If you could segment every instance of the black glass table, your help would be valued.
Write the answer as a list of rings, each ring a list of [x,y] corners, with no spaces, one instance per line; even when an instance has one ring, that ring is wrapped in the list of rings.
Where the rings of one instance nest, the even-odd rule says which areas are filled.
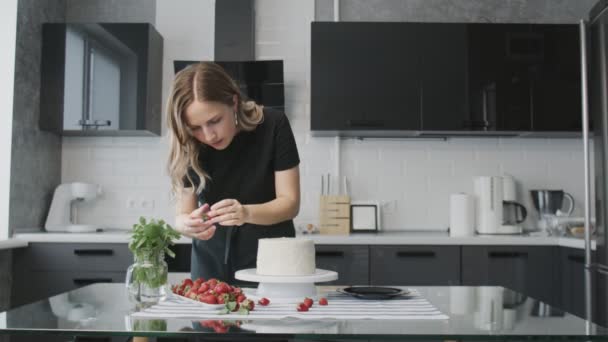
[[[0,314],[0,335],[11,335],[16,340],[35,335],[60,336],[65,340],[78,336],[108,336],[113,341],[123,341],[131,337],[158,337],[236,340],[448,340],[599,340],[608,341],[608,330],[576,316],[556,309],[534,299],[500,287],[413,287],[425,298],[449,318],[440,320],[358,319],[325,319],[321,320],[275,319],[251,319],[245,315],[242,319],[222,321],[168,318],[158,319],[144,319],[132,317],[139,309],[129,301],[124,284],[103,283],[90,285],[37,302],[15,308]],[[319,291],[332,292],[337,288],[321,286]]]

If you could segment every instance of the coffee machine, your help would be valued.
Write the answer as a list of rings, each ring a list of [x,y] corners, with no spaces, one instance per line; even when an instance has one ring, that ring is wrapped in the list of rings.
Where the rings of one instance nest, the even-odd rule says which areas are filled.
[[[521,234],[523,230],[521,223],[527,218],[527,211],[525,207],[516,201],[516,189],[514,179],[510,176],[483,176],[474,178],[474,191],[476,199],[476,231],[480,234]]]
[[[76,224],[73,211],[73,205],[75,201],[89,201],[98,197],[101,193],[101,188],[99,185],[76,182],[77,183],[68,183],[60,184],[55,190],[45,225],[45,229],[50,232],[94,232],[100,229],[99,225],[87,224]]]

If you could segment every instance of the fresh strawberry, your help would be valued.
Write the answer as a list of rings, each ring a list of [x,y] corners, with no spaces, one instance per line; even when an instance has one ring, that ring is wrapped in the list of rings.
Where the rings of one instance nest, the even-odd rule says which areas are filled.
[[[202,283],[199,287],[197,293],[204,293],[209,290],[209,288],[208,284],[204,283]]]
[[[212,278],[208,280],[207,283],[209,287],[209,288],[213,288],[217,285],[218,281],[217,279],[213,278]]]
[[[193,281],[191,279],[187,278],[183,280],[181,285],[183,286],[187,286],[186,285],[191,287],[193,285]]]
[[[195,292],[191,290],[186,293],[185,297],[187,297],[191,299],[196,299],[196,298],[198,294]]]
[[[227,283],[221,282],[214,287],[214,291],[219,294],[226,293],[230,292],[230,287]]]
[[[225,304],[226,302],[227,297],[226,294],[222,294],[222,295],[217,296],[217,303],[220,304]]]
[[[318,302],[319,305],[324,305],[322,306],[328,305],[328,302],[326,298],[323,297],[319,299]]]
[[[254,310],[255,304],[252,300],[246,299],[240,303],[241,307],[244,308],[245,308],[250,311]]]
[[[268,299],[264,297],[258,300],[258,304],[263,305],[261,306],[266,306],[270,303],[269,299]]]
[[[238,287],[234,287],[232,291],[233,293],[237,294],[237,295],[242,293],[242,289]]]
[[[240,294],[236,297],[236,301],[239,303],[240,303],[247,298],[246,297],[246,296],[242,294]]]
[[[305,312],[309,310],[309,307],[304,303],[299,303],[296,308],[298,312]]]
[[[303,302],[308,308],[312,307],[313,303],[313,299],[306,297]]]
[[[203,295],[201,299],[200,300],[201,302],[209,304],[218,304],[218,302],[217,297],[216,297],[212,295]]]
[[[197,286],[197,287],[201,285],[204,281],[204,279],[203,278],[200,278],[196,279],[193,283],[193,285]]]

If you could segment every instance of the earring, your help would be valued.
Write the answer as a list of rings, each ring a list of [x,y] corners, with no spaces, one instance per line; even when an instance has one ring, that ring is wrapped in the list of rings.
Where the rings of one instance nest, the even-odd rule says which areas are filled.
[[[238,119],[236,111],[234,112],[235,122],[235,126],[238,126]]]

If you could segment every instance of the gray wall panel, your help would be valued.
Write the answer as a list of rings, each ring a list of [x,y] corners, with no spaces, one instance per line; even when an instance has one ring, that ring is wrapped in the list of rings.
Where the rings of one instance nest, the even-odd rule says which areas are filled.
[[[246,61],[255,59],[255,30],[254,1],[246,0],[223,0],[221,1],[216,1],[215,14],[215,20],[214,59],[218,61]]]
[[[533,22],[556,23],[575,23],[581,18],[586,18],[590,9],[598,0],[458,0],[340,0],[340,21],[402,21],[439,22]],[[333,21],[333,2],[326,0],[316,0],[315,19],[321,21]]]
[[[66,20],[69,22],[130,22],[155,23],[156,13],[156,0],[66,0]]]
[[[54,188],[58,185],[61,179],[61,137],[38,129],[39,115],[41,43],[41,30],[43,22],[61,22],[65,20],[65,0],[42,1],[30,0],[20,0],[18,4],[17,38],[15,71],[11,174],[9,227],[13,231],[22,231],[43,226]]]

